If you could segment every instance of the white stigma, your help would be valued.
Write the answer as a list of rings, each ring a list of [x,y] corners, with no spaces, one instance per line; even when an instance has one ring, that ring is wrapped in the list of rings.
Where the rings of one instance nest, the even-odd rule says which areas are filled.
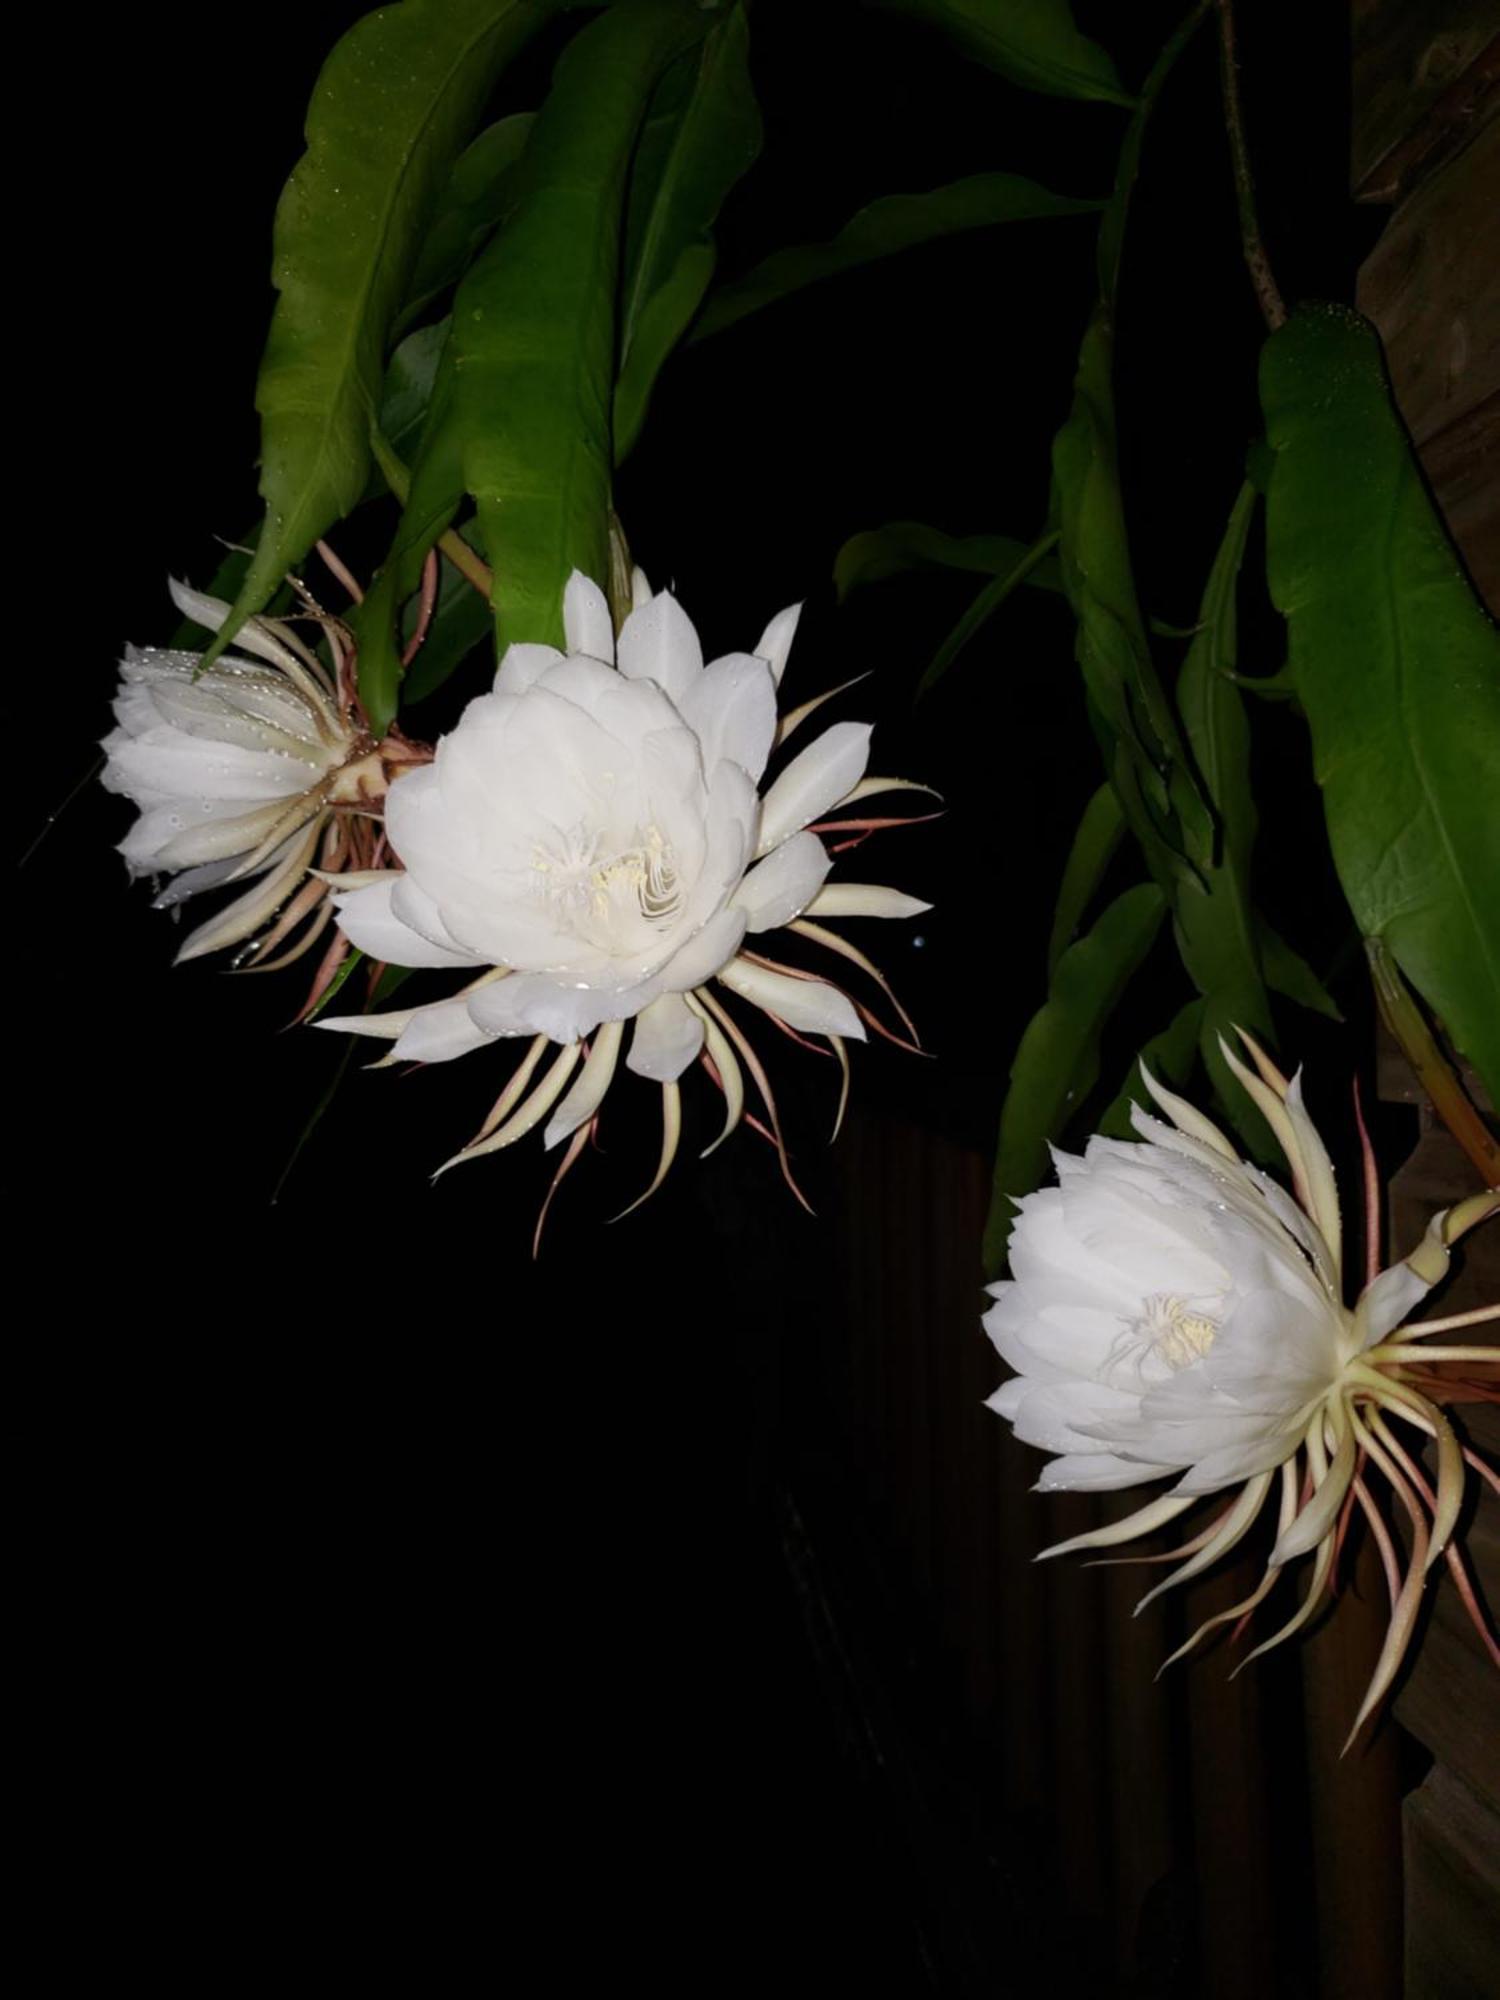
[[[604,834],[579,826],[569,831],[555,848],[534,847],[532,861],[539,893],[583,935],[602,929],[607,936],[618,933],[621,922],[628,926],[644,921],[651,926],[669,924],[681,911],[682,887],[672,846],[655,824],[635,829],[629,841],[612,853],[604,851]]]
[[[1219,1323],[1210,1316],[1195,1311],[1187,1301],[1176,1294],[1150,1294],[1143,1302],[1143,1312],[1131,1325],[1131,1330],[1174,1370],[1181,1370],[1194,1364],[1209,1352],[1219,1330]]]

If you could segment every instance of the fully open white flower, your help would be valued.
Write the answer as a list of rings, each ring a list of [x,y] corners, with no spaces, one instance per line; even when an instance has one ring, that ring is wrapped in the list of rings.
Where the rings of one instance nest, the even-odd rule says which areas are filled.
[[[134,801],[140,815],[119,847],[133,875],[172,876],[154,906],[167,909],[218,885],[249,881],[252,886],[188,936],[177,955],[180,962],[243,941],[261,928],[303,882],[324,841],[324,867],[337,860],[328,845],[334,808],[378,797],[386,784],[370,741],[340,702],[325,668],[281,621],[247,620],[237,636],[240,653],[224,656],[204,673],[197,652],[128,647],[114,709],[117,726],[104,741],[103,784]],[[229,613],[226,603],[173,582],[171,594],[181,614],[215,631]]]
[[[997,1285],[986,1325],[1002,1357],[1021,1372],[991,1400],[1023,1440],[1058,1454],[1041,1475],[1041,1489],[1115,1488],[1178,1473],[1178,1491],[1201,1494],[1278,1465],[1296,1443],[1310,1409],[1336,1379],[1349,1350],[1349,1317],[1336,1297],[1332,1253],[1312,1225],[1265,1175],[1142,1115],[1143,1145],[1092,1137],[1082,1158],[1055,1153],[1058,1184],[1023,1198],[1010,1244],[1011,1280]]]
[[[562,1048],[546,1079],[462,1157],[509,1143],[553,1110],[588,1039],[588,1061],[545,1128],[549,1146],[587,1128],[610,1085],[628,1022],[627,1067],[667,1088],[668,1141],[675,1144],[676,1080],[705,1052],[737,1118],[743,1093],[733,1045],[743,1047],[709,982],[757,1005],[796,1034],[864,1039],[862,1012],[836,985],[768,961],[759,947],[768,933],[788,924],[868,968],[862,955],[806,918],[823,914],[905,917],[929,906],[875,885],[825,886],[832,859],[813,825],[837,806],[900,782],[865,778],[870,728],[845,721],[823,731],[760,793],[772,751],[817,703],[779,723],[776,694],[798,618],[795,607],[773,620],[755,650],[706,663],[694,628],[672,594],[651,595],[638,576],[637,601],[616,639],[603,591],[576,572],[564,593],[566,652],[526,643],[507,649],[492,692],[473,701],[428,766],[403,777],[388,799],[385,825],[402,870],[370,877],[337,898],[339,925],[367,954],[399,966],[465,969],[478,975],[460,996],[401,1013],[320,1023],[393,1039],[395,1059],[447,1060],[501,1038],[524,1036]]]
[[[1210,1492],[1241,1490],[1158,1590],[1197,1574],[1249,1532],[1280,1473],[1280,1521],[1267,1575],[1252,1597],[1198,1630],[1183,1653],[1215,1626],[1254,1609],[1288,1559],[1316,1551],[1312,1583],[1301,1610],[1267,1645],[1294,1632],[1314,1610],[1330,1573],[1337,1530],[1349,1507],[1370,1503],[1359,1469],[1370,1460],[1414,1508],[1423,1482],[1384,1418],[1413,1423],[1439,1439],[1440,1483],[1427,1517],[1417,1518],[1413,1568],[1402,1584],[1389,1557],[1392,1633],[1359,1720],[1388,1687],[1414,1623],[1424,1570],[1449,1544],[1463,1487],[1463,1453],[1445,1416],[1412,1380],[1412,1358],[1472,1359],[1472,1352],[1392,1344],[1387,1338],[1448,1267],[1448,1243],[1494,1210],[1500,1197],[1482,1196],[1438,1217],[1417,1252],[1370,1279],[1353,1309],[1343,1304],[1340,1218],[1330,1159],[1304,1108],[1298,1079],[1286,1080],[1247,1036],[1255,1072],[1224,1052],[1286,1151],[1297,1199],[1242,1160],[1211,1121],[1145,1077],[1169,1124],[1134,1110],[1140,1145],[1093,1137],[1082,1158],[1056,1153],[1058,1183],[1021,1200],[1009,1245],[1012,1278],[995,1285],[985,1325],[1001,1355],[1017,1372],[989,1401],[1023,1440],[1053,1454],[1038,1490],[1115,1489],[1172,1476],[1173,1489],[1131,1517],[1045,1552],[1114,1545],[1168,1522]],[[1454,1322],[1429,1322],[1407,1336],[1432,1333]]]

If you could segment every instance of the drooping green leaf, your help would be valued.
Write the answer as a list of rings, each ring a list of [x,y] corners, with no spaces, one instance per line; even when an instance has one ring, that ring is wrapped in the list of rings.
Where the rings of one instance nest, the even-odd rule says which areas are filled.
[[[1052,95],[1126,105],[1133,101],[1123,87],[1109,53],[1077,31],[1068,0],[871,0],[874,5],[911,16],[945,32],[965,54],[1028,89]]]
[[[1212,856],[1213,821],[1192,773],[1176,719],[1156,671],[1135,587],[1118,462],[1113,381],[1113,317],[1125,223],[1147,125],[1167,79],[1203,13],[1200,5],[1168,40],[1149,76],[1123,141],[1114,191],[1101,219],[1098,250],[1100,297],[1082,343],[1070,415],[1053,443],[1054,504],[1064,585],[1077,622],[1075,650],[1108,774],[1159,883],[1192,875]]]
[[[450,324],[446,319],[407,334],[392,354],[386,370],[376,420],[375,448],[364,495],[365,500],[379,498],[392,490],[381,461],[393,455],[405,465],[416,455]]]
[[[1257,934],[1262,971],[1267,986],[1305,1009],[1322,1014],[1335,1021],[1341,1021],[1343,1016],[1332,996],[1307,961],[1264,918],[1257,918]]]
[[[1100,202],[1059,196],[1020,175],[985,172],[921,194],[883,197],[860,209],[832,240],[776,252],[746,274],[711,294],[692,332],[692,344],[720,332],[749,314],[821,280],[938,239],[994,224],[1099,212]]]
[[[619,371],[614,404],[615,462],[621,463],[637,439],[659,370],[694,316],[711,279],[715,258],[711,230],[725,197],[758,157],[762,136],[761,118],[750,80],[745,7],[738,3],[697,49],[677,61],[660,83],[644,124],[631,171],[620,309]]]
[[[1159,1082],[1182,1093],[1190,1083],[1201,1038],[1204,1003],[1198,998],[1185,1004],[1166,1027],[1147,1042],[1131,1067],[1116,1098],[1098,1121],[1096,1130],[1108,1137],[1130,1140],[1137,1136],[1130,1118],[1133,1105],[1155,1115],[1160,1115],[1141,1078],[1142,1062]]]
[[[1271,1010],[1260,961],[1260,929],[1251,901],[1251,862],[1257,827],[1250,772],[1250,735],[1244,702],[1232,678],[1237,668],[1237,584],[1259,495],[1247,481],[1236,498],[1201,600],[1198,629],[1179,672],[1175,696],[1187,743],[1215,822],[1212,848],[1192,876],[1175,876],[1172,889],[1175,928],[1182,961],[1205,1002],[1201,1026],[1203,1056],[1210,1076],[1248,1146],[1264,1151],[1271,1135],[1222,1056],[1220,1037],[1232,1041],[1236,1027],[1268,1040],[1272,1033]]]
[[[396,335],[417,324],[425,311],[449,288],[456,285],[480,248],[502,221],[513,191],[514,173],[534,121],[534,113],[521,113],[500,119],[482,131],[455,161],[421,246],[404,305],[395,328]]]
[[[934,687],[975,635],[1016,589],[1045,567],[1056,563],[1052,553],[1057,541],[1056,532],[1048,531],[1027,549],[1022,550],[1010,567],[994,577],[980,592],[946,637],[921,677],[913,698],[920,699]]]
[[[1337,874],[1362,933],[1383,943],[1500,1102],[1500,813],[1495,804],[1500,766],[1500,634],[1474,593],[1431,500],[1389,390],[1377,337],[1367,322],[1343,307],[1316,306],[1299,309],[1265,345],[1260,390],[1275,461],[1268,499],[1268,573],[1272,597],[1288,622],[1291,675],[1307,718]]]
[[[711,280],[716,258],[715,245],[706,241],[687,245],[665,282],[648,298],[638,314],[631,361],[616,383],[613,414],[617,465],[623,462],[638,439],[661,366],[680,343],[694,317]]]
[[[1096,731],[1124,808],[1158,879],[1202,867],[1213,851],[1212,821],[1187,761],[1181,735],[1157,674],[1136,595],[1117,456],[1112,375],[1113,347],[1106,315],[1100,312],[1084,337],[1071,414],[1054,442],[1053,460],[1063,582],[1077,621],[1075,650]]]
[[[1195,0],[1162,46],[1141,89],[1122,140],[1113,191],[1102,216],[1097,246],[1097,262],[1102,306],[1112,322],[1117,295],[1126,228],[1145,140],[1157,103],[1179,59],[1209,12],[1210,0]]]
[[[395,631],[396,610],[416,586],[427,550],[449,525],[466,491],[477,503],[479,533],[494,573],[493,608],[499,650],[518,639],[560,643],[562,589],[573,568],[601,580],[606,574],[612,457],[610,426],[622,197],[628,164],[649,98],[666,67],[707,33],[713,19],[687,0],[622,0],[572,39],[560,61],[518,167],[509,219],[460,284],[396,542],[359,618],[361,698],[377,730],[394,714],[400,671]]]
[[[837,598],[841,603],[852,590],[926,565],[991,576],[1001,575],[1015,568],[1028,551],[1028,545],[1010,537],[998,535],[953,536],[919,523],[902,521],[857,534],[844,543],[835,560],[834,579]],[[1035,586],[1060,592],[1062,579],[1055,558],[1049,556],[1032,567],[1025,581]]]
[[[1102,785],[1089,799],[1072,843],[1057,896],[1047,955],[1049,977],[1055,971],[1058,961],[1074,939],[1125,833],[1125,821],[1112,786]]]
[[[267,511],[256,554],[232,613],[210,649],[209,660],[231,642],[240,621],[261,607],[284,575],[363,495],[369,464],[369,423],[377,401],[388,340],[436,201],[502,67],[554,8],[555,0],[407,0],[366,15],[336,45],[315,86],[306,126],[307,146],[282,195],[275,221],[273,275],[280,294],[260,371],[256,398],[262,421],[261,491]]]
[[[992,1274],[1001,1268],[1017,1200],[1037,1186],[1045,1172],[1048,1144],[1059,1137],[1098,1079],[1101,1033],[1119,999],[1150,950],[1166,913],[1166,901],[1155,884],[1142,884],[1126,892],[1109,905],[1089,933],[1064,951],[1053,972],[1046,1001],[1032,1018],[1017,1049],[1002,1110],[992,1200],[984,1241],[984,1265]]]

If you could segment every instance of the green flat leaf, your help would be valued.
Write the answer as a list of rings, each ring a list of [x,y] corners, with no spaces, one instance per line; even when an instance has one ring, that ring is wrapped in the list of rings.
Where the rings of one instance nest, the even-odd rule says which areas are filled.
[[[1032,1018],[1017,1049],[1002,1110],[991,1207],[984,1237],[984,1265],[991,1274],[1001,1269],[1017,1200],[1037,1187],[1046,1169],[1048,1144],[1058,1139],[1097,1081],[1102,1030],[1128,984],[1148,954],[1166,913],[1165,899],[1155,884],[1144,884],[1127,891],[1108,906],[1090,932],[1063,953],[1053,973],[1046,1002]]]
[[[267,512],[254,563],[208,658],[216,657],[320,536],[360,502],[369,469],[369,422],[377,401],[388,340],[430,220],[458,151],[466,143],[502,67],[555,8],[552,0],[406,0],[363,17],[337,44],[317,80],[307,118],[307,150],[288,180],[275,220],[273,278],[280,293],[260,370],[256,401],[262,418],[261,489]]]
[[[1183,963],[1205,1002],[1201,1026],[1204,1064],[1248,1147],[1261,1154],[1270,1146],[1269,1130],[1223,1058],[1219,1043],[1239,1027],[1271,1040],[1272,1011],[1260,964],[1260,927],[1251,903],[1251,859],[1258,826],[1250,779],[1250,735],[1244,702],[1232,679],[1237,663],[1237,584],[1259,495],[1247,481],[1236,498],[1201,601],[1198,632],[1185,656],[1176,687],[1177,705],[1201,787],[1214,815],[1214,842],[1193,876],[1175,878],[1172,889],[1175,932]]]
[[[716,259],[714,244],[706,242],[685,247],[667,281],[652,294],[638,314],[631,361],[616,383],[613,411],[616,465],[622,464],[641,434],[659,369],[681,341],[696,314],[711,279]]]
[[[1288,622],[1291,671],[1309,726],[1335,866],[1361,933],[1384,944],[1479,1074],[1493,1100],[1500,1101],[1500,813],[1495,803],[1500,762],[1500,634],[1475,595],[1431,500],[1388,388],[1377,336],[1367,322],[1343,307],[1316,306],[1299,309],[1264,346],[1260,390],[1275,461],[1268,499],[1268,573],[1272,597]]]
[[[1057,897],[1047,956],[1049,977],[1055,970],[1059,960],[1073,940],[1103,880],[1126,829],[1124,817],[1112,786],[1102,785],[1089,800],[1072,843]]]
[[[482,131],[455,161],[423,241],[395,330],[398,335],[415,324],[438,297],[458,283],[474,256],[503,220],[513,193],[514,173],[534,121],[534,113],[520,113],[499,120]]]
[[[1342,1021],[1344,1017],[1327,989],[1304,958],[1263,918],[1257,918],[1257,934],[1262,971],[1267,986],[1307,1010],[1319,1013],[1335,1021]]]
[[[369,469],[364,500],[378,499],[393,490],[380,460],[392,454],[405,465],[416,455],[451,322],[446,319],[407,334],[392,354],[386,370],[376,422],[380,446]]]
[[[1046,94],[1127,105],[1132,103],[1106,50],[1077,31],[1067,0],[986,0],[870,0],[885,11],[900,12],[943,31],[968,55],[1026,88]]]
[[[1172,35],[1152,69],[1123,141],[1114,191],[1101,219],[1098,250],[1100,298],[1082,342],[1070,415],[1053,442],[1054,498],[1063,583],[1077,622],[1075,650],[1107,771],[1158,882],[1195,874],[1212,855],[1213,821],[1189,766],[1177,721],[1157,675],[1135,588],[1118,463],[1113,382],[1113,313],[1125,223],[1147,124],[1172,69],[1201,17],[1201,7]]]
[[[562,588],[574,568],[601,581],[607,574],[612,455],[610,424],[622,202],[628,164],[650,96],[667,66],[706,34],[713,20],[688,0],[622,0],[572,39],[561,58],[518,167],[509,219],[460,284],[405,507],[390,556],[359,615],[361,698],[374,728],[383,730],[395,710],[400,673],[395,611],[417,585],[426,552],[451,522],[465,492],[477,503],[479,534],[495,576],[492,604],[499,651],[517,639],[560,644]]]
[[[1142,1080],[1140,1066],[1143,1062],[1158,1081],[1179,1092],[1186,1091],[1193,1073],[1201,1036],[1204,1002],[1197,998],[1183,1006],[1166,1028],[1148,1041],[1131,1067],[1117,1097],[1098,1121],[1096,1129],[1105,1136],[1125,1140],[1138,1138],[1130,1118],[1133,1105],[1159,1117],[1160,1115]]]
[[[748,34],[744,5],[737,5],[699,47],[673,65],[656,90],[632,165],[626,227],[619,332],[620,365],[614,405],[615,463],[623,462],[639,434],[658,373],[694,316],[711,279],[715,260],[711,230],[725,198],[759,155],[763,129],[748,69]]]
[[[837,598],[841,603],[853,590],[926,565],[994,576],[1013,570],[1027,552],[1029,545],[999,534],[955,537],[919,523],[897,522],[852,536],[841,548],[835,560],[834,579]],[[1033,567],[1025,580],[1034,586],[1061,591],[1061,575],[1055,559],[1050,556]]]
[[[691,335],[692,344],[726,329],[749,314],[821,280],[938,239],[994,224],[1099,212],[1100,202],[1060,196],[1019,175],[985,172],[921,194],[883,197],[862,208],[830,242],[794,247],[773,254],[741,278],[718,289],[710,297]]]
[[[1058,538],[1055,532],[1049,530],[1027,549],[1023,550],[1011,565],[984,587],[945,639],[919,681],[914,699],[921,699],[939,681],[963,649],[994,613],[1018,587],[1044,566],[1054,564],[1052,553]]]

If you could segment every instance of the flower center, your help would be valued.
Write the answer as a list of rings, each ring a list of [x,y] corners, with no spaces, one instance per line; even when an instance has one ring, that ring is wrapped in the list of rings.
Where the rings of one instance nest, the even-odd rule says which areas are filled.
[[[1152,1294],[1143,1301],[1143,1313],[1131,1324],[1131,1330],[1144,1341],[1175,1371],[1189,1367],[1208,1353],[1219,1330],[1218,1322],[1210,1316],[1195,1311],[1187,1301],[1175,1294]]]
[[[551,845],[535,844],[532,859],[539,894],[573,930],[604,946],[628,944],[634,927],[642,922],[654,928],[669,925],[680,913],[684,892],[672,845],[654,823],[636,829],[617,849],[601,829],[576,826]]]

